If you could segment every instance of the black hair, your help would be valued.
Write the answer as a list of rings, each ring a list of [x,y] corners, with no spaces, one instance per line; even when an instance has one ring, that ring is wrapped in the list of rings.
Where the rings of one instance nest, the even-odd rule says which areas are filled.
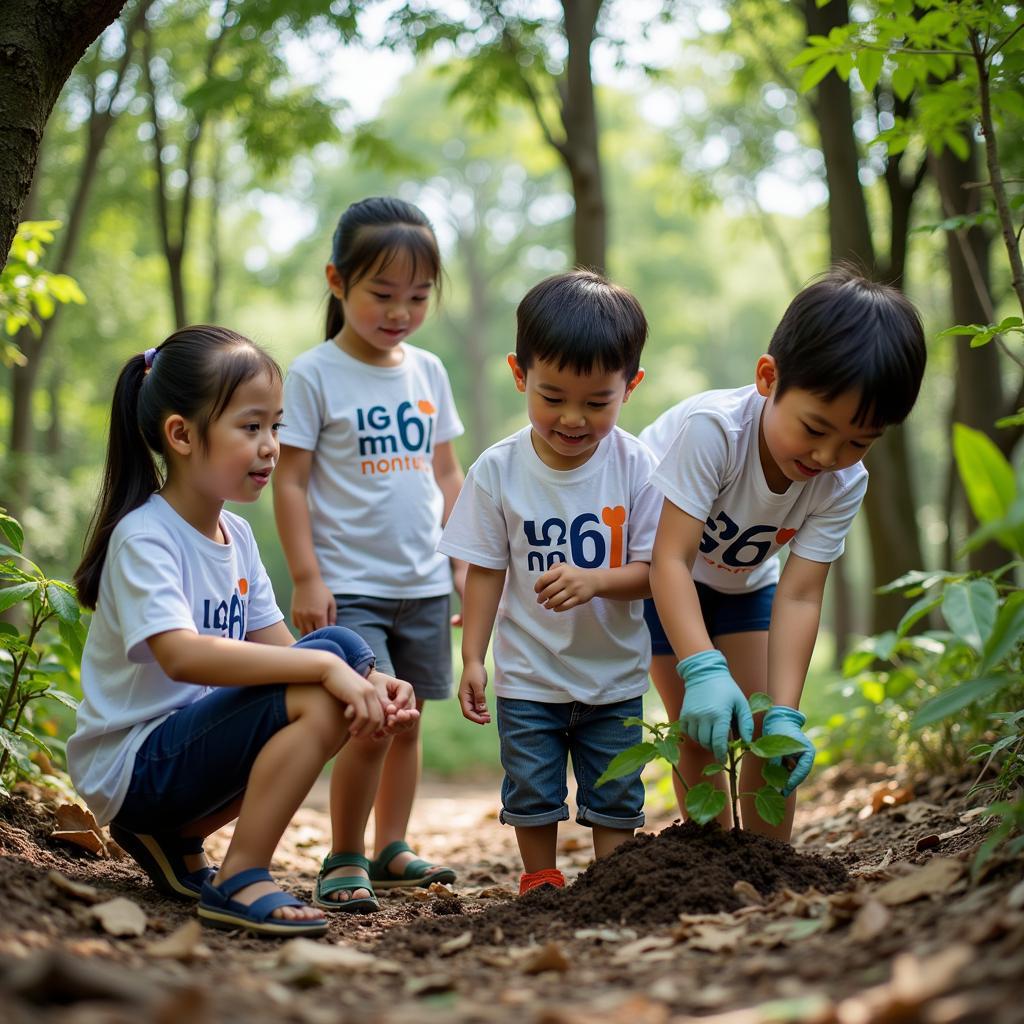
[[[579,269],[542,280],[528,292],[517,307],[516,359],[525,374],[536,360],[553,363],[560,369],[568,368],[583,375],[599,370],[606,373],[622,371],[628,381],[636,375],[648,331],[648,325],[640,304],[630,292],[592,271]]]
[[[412,262],[414,279],[424,272],[440,290],[441,262],[437,241],[429,220],[415,205],[393,197],[371,197],[350,205],[341,216],[333,236],[331,262],[339,273],[346,293],[379,263],[382,271],[401,253],[407,254]],[[343,327],[344,317],[341,302],[335,295],[329,293],[325,330],[325,338],[334,338]]]
[[[776,399],[791,388],[801,388],[829,401],[854,390],[860,395],[853,423],[874,428],[903,422],[917,398],[926,363],[926,349],[920,314],[903,293],[894,287],[867,279],[851,266],[839,264],[798,293],[785,312],[771,340],[767,353],[775,359],[778,375]]]
[[[89,609],[96,606],[101,575],[111,535],[118,522],[160,488],[164,479],[155,457],[163,457],[163,425],[169,415],[178,414],[195,423],[200,444],[206,448],[210,425],[222,414],[239,386],[263,373],[281,381],[282,370],[269,354],[245,337],[222,327],[200,325],[179,329],[148,355],[133,355],[123,367],[117,381],[112,402],[109,438],[99,503],[90,525],[83,556],[74,577],[80,603]]]

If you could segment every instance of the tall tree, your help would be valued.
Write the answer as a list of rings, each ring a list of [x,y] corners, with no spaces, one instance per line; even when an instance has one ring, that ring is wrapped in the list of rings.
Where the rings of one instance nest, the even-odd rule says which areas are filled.
[[[46,0],[20,0],[0,5],[0,252],[5,263],[17,225],[24,200],[30,189],[45,126],[60,91],[75,65],[99,34],[116,19],[126,0],[66,0],[58,5]]]

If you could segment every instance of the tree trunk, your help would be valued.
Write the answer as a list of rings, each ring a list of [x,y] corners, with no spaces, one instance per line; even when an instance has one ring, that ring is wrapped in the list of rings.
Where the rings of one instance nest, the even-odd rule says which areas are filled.
[[[476,236],[460,232],[457,245],[466,271],[469,287],[470,307],[468,321],[462,336],[470,372],[470,393],[472,397],[470,409],[472,454],[474,458],[490,444],[492,439],[491,404],[487,379],[489,356],[486,331],[491,315],[488,278],[476,242]]]
[[[601,0],[562,0],[565,34],[568,46],[566,72],[562,97],[561,117],[565,135],[565,146],[560,150],[570,175],[575,203],[573,234],[576,264],[602,273],[606,270],[607,218],[599,145],[599,132],[592,76],[591,51]]]
[[[990,258],[991,236],[981,225],[946,232],[947,255],[950,277],[953,322],[958,324],[985,323],[993,320],[994,314],[990,290]],[[998,443],[1000,434],[993,423],[1004,407],[999,351],[992,343],[972,351],[968,337],[956,337],[956,387],[953,399],[953,419],[985,433]],[[961,160],[947,147],[933,162],[934,174],[938,183],[944,218],[976,214],[980,207],[980,191],[967,185],[979,181],[980,165],[977,148],[972,141],[968,160]],[[986,571],[997,568],[1006,561],[1002,549],[993,543],[970,553],[968,565],[971,569]],[[964,502],[966,508],[968,530],[972,532],[978,523]],[[958,475],[952,459],[949,470],[959,490]]]
[[[14,236],[25,197],[30,189],[45,126],[60,91],[75,65],[98,35],[115,20],[126,0],[63,0],[59,5],[47,0],[19,0],[0,4],[0,253],[5,264]]]
[[[853,128],[853,107],[849,86],[832,71],[819,85],[813,108],[820,135],[829,192],[829,228],[832,260],[850,260],[871,277],[878,273],[865,194],[859,179],[859,154]],[[866,463],[873,477],[864,502],[870,536],[873,579],[878,586],[923,563],[910,475],[910,463],[903,427],[891,427],[873,447]],[[831,29],[849,23],[847,0],[835,0],[820,8],[814,0],[805,0],[804,9],[808,35],[828,35]],[[879,631],[895,627],[906,606],[901,595],[875,595],[872,610],[872,630]]]
[[[215,123],[211,127],[210,188],[208,252],[210,266],[209,273],[209,289],[206,322],[210,324],[218,324],[220,317],[220,297],[223,280],[223,256],[220,237],[220,213],[224,197],[223,166],[223,150],[220,126]]]

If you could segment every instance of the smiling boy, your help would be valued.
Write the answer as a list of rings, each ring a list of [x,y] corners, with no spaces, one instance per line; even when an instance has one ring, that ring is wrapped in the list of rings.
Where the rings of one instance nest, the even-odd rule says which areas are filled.
[[[622,405],[644,377],[639,363],[648,328],[635,297],[596,274],[577,271],[544,280],[525,296],[518,309],[516,354],[508,357],[516,388],[526,396],[530,425],[488,449],[470,469],[438,549],[469,564],[463,607],[463,670],[459,694],[464,717],[478,724],[488,724],[484,658],[493,627],[498,729],[504,770],[501,822],[514,825],[524,865],[520,893],[540,885],[565,885],[555,865],[558,821],[567,819],[566,759],[572,757],[577,787],[577,821],[592,828],[596,856],[606,855],[642,825],[644,792],[639,771],[598,788],[595,782],[615,755],[640,740],[639,727],[623,728],[623,719],[641,716],[650,650],[641,602],[649,593],[649,563],[661,498],[648,483],[655,461],[638,440],[615,425]]]
[[[684,733],[696,742],[683,743],[679,768],[688,784],[699,780],[706,764],[724,761],[731,726],[749,741],[754,725],[744,695],[766,690],[776,706],[764,716],[763,733],[786,735],[805,744],[787,780],[786,796],[808,776],[815,749],[802,731],[805,720],[798,706],[818,629],[824,588],[830,564],[842,554],[846,535],[863,498],[869,477],[861,461],[888,425],[902,423],[916,400],[927,358],[918,312],[897,289],[868,281],[847,268],[836,268],[800,292],[788,307],[765,354],[757,360],[753,387],[702,393],[668,410],[639,436],[662,460],[651,481],[665,496],[650,574],[654,600],[644,609],[652,635],[652,676],[671,719],[680,718]],[[788,840],[795,801],[789,801],[785,823],[773,830],[744,803],[744,821],[758,829]],[[750,756],[742,761],[741,792],[760,788],[760,763]],[[780,578],[778,552],[788,544],[790,552]]]

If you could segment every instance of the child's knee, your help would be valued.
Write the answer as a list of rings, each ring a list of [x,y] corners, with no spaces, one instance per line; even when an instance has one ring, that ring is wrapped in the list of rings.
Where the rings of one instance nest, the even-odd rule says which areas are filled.
[[[288,688],[287,699],[290,716],[294,724],[307,731],[333,754],[344,743],[348,733],[349,724],[345,714],[347,706],[318,685],[295,685]]]

